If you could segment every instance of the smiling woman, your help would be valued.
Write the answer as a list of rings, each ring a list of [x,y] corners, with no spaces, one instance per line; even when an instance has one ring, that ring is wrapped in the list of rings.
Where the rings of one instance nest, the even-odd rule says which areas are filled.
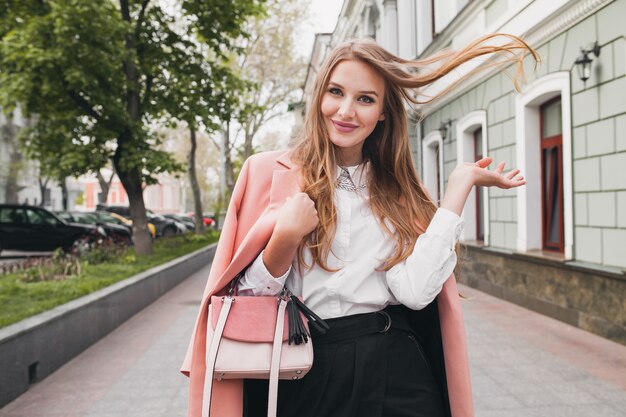
[[[519,187],[526,184],[518,169],[504,174],[504,161],[492,171],[486,169],[493,160],[488,157],[458,166],[451,174],[439,208],[421,184],[412,161],[407,132],[407,104],[416,101],[414,91],[441,78],[465,62],[482,55],[500,53],[510,62],[522,63],[525,52],[535,53],[521,39],[507,35],[488,35],[457,52],[444,52],[422,61],[407,61],[390,53],[371,40],[354,40],[336,46],[319,70],[301,138],[292,150],[257,154],[246,160],[234,191],[202,303],[195,332],[181,371],[191,377],[189,416],[249,417],[266,415],[284,417],[352,416],[473,417],[473,411],[466,346],[458,294],[453,272],[457,260],[455,246],[464,225],[459,216],[473,186]],[[305,304],[331,326],[327,333],[311,328],[315,360],[311,369],[303,379],[282,381],[268,408],[268,381],[217,380],[205,385],[209,296],[222,294],[237,274],[243,276],[236,284],[240,296],[277,296],[285,287],[302,298]],[[490,41],[499,36],[508,42],[493,46]],[[202,390],[211,385],[212,394]]]

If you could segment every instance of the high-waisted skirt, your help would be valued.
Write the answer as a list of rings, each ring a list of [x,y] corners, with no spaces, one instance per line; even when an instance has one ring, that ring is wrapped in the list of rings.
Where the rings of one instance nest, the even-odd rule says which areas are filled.
[[[443,397],[434,377],[419,340],[413,332],[403,311],[404,306],[390,306],[378,312],[354,315],[326,320],[332,329],[325,334],[320,334],[311,329],[314,348],[314,363],[308,374],[301,381],[280,380],[278,392],[278,417],[441,417],[445,415]],[[245,380],[244,417],[265,417],[267,413],[267,381],[255,380]]]

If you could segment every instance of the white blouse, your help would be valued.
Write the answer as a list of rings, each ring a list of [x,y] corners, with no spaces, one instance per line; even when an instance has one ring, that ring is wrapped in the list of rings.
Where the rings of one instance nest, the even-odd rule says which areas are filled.
[[[369,196],[365,184],[366,173],[369,163],[346,168],[357,190],[351,191],[337,187],[335,193],[335,202],[338,214],[336,235],[332,243],[327,265],[338,272],[327,272],[316,264],[310,269],[303,268],[304,275],[299,274],[295,259],[287,272],[282,277],[273,277],[263,263],[263,251],[252,263],[238,284],[239,295],[277,295],[286,284],[293,294],[302,296],[306,305],[323,319],[377,311],[391,304],[403,304],[414,310],[422,309],[433,301],[454,269],[457,260],[454,247],[465,225],[460,217],[447,209],[439,208],[425,232],[417,238],[412,255],[386,272],[377,270],[388,256],[392,254],[395,242],[384,233],[368,205]],[[306,248],[303,253],[306,263],[310,265],[312,261],[311,252]],[[338,166],[336,174],[338,179],[342,171]]]

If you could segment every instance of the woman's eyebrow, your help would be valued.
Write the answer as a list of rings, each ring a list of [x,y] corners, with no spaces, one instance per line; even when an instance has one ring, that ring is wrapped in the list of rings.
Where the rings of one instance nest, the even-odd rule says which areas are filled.
[[[378,97],[378,95],[376,91],[370,90],[366,90],[368,91],[359,91],[359,94],[369,94],[374,95]],[[330,81],[329,84],[330,85],[340,88],[345,90],[345,88],[341,85],[335,82]]]

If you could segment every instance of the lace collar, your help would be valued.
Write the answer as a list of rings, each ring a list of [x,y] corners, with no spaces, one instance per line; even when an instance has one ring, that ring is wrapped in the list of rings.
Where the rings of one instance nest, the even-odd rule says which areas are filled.
[[[365,161],[360,164],[352,166],[336,166],[335,177],[335,186],[339,189],[354,192],[366,188],[367,178],[367,174],[369,167],[369,161]]]

